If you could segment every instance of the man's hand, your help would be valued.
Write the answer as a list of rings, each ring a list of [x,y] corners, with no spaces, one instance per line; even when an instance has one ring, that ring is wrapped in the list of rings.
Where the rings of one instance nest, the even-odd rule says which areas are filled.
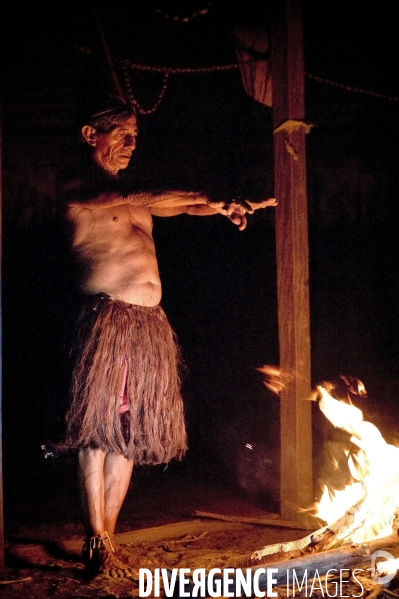
[[[278,204],[275,198],[268,198],[268,199],[260,201],[260,202],[247,202],[251,207],[253,211],[259,209],[269,207],[269,206],[274,207]]]
[[[269,206],[277,206],[276,198],[269,198],[259,202],[252,202],[245,200],[241,200],[235,199],[227,203],[217,202],[209,202],[209,205],[217,211],[217,212],[226,216],[230,219],[233,224],[237,225],[240,231],[245,230],[247,223],[247,214],[252,214],[256,209],[265,208]]]

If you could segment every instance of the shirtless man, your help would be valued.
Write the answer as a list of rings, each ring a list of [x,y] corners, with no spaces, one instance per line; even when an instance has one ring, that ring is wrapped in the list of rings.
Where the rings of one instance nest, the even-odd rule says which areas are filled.
[[[135,557],[115,543],[115,529],[118,516],[127,492],[134,464],[159,464],[184,457],[187,446],[183,406],[178,372],[179,354],[174,334],[161,307],[161,286],[152,231],[152,216],[171,216],[180,214],[205,215],[222,214],[242,230],[247,225],[246,214],[277,203],[272,198],[256,204],[249,202],[214,202],[200,193],[188,192],[132,192],[118,174],[129,165],[138,134],[136,117],[131,107],[117,103],[89,117],[81,132],[90,155],[84,168],[64,178],[59,191],[67,205],[67,221],[70,225],[72,250],[78,272],[78,285],[85,302],[77,324],[77,355],[71,384],[71,402],[67,417],[66,447],[78,450],[78,470],[86,536],[83,555],[89,575],[104,573],[116,577],[131,576]]]

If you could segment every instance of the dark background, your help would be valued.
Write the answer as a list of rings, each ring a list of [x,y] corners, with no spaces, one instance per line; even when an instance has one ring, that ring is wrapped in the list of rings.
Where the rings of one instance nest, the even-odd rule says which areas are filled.
[[[396,17],[390,3],[349,5],[343,2],[306,2],[302,3],[304,35],[306,121],[314,125],[307,138],[312,366],[312,383],[349,373],[362,379],[371,393],[365,410],[395,438],[398,415],[398,160],[399,89]],[[90,73],[96,60],[97,33],[89,2],[11,5],[2,20],[3,264],[3,436],[6,510],[21,492],[27,492],[26,473],[32,471],[39,481],[44,467],[40,444],[60,435],[68,388],[66,344],[75,307],[68,274],[68,260],[59,226],[54,185],[58,171],[77,160],[77,138],[75,130],[76,98],[93,88]],[[179,338],[187,368],[183,386],[190,439],[189,458],[215,464],[251,494],[278,493],[278,399],[267,391],[256,368],[264,364],[278,364],[278,346],[274,238],[274,208],[255,213],[242,233],[222,217],[155,219],[154,233],[164,291],[162,303]],[[238,68],[171,74],[165,94],[156,111],[139,116],[140,135],[129,172],[150,187],[200,189],[225,199],[239,194],[254,200],[273,195],[272,110],[245,94]],[[158,0],[131,2],[93,3],[114,59],[143,65],[194,68],[237,63],[231,31],[240,25],[268,27],[268,5],[248,2]],[[136,98],[147,109],[154,104],[162,85],[162,74],[132,70],[132,85]]]

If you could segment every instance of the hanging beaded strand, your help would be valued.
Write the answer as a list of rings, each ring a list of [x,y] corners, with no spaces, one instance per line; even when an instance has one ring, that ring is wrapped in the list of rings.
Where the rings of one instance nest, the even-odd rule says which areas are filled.
[[[130,68],[129,61],[124,61],[121,65],[122,72],[126,91],[128,95],[129,99],[131,103],[141,115],[148,115],[154,113],[157,109],[162,101],[167,89],[169,76],[170,73],[168,71],[164,73],[162,85],[159,93],[156,100],[151,108],[144,108],[139,102],[135,96],[133,92],[130,78],[129,73]]]
[[[126,60],[120,63],[127,92],[130,100],[141,114],[150,114],[156,111],[160,104],[167,90],[169,76],[172,74],[181,74],[208,73],[222,71],[239,68],[240,65],[258,61],[262,59],[249,59],[249,60],[231,64],[223,65],[217,65],[209,67],[181,68],[155,67],[146,65],[134,64],[130,60]],[[140,104],[134,95],[131,84],[129,72],[134,69],[139,70],[159,73],[163,73],[163,83],[157,98],[152,108],[144,109]],[[328,79],[305,73],[305,77],[307,78],[332,87],[337,87],[349,92],[361,94],[391,101],[399,101],[399,97],[394,95],[385,94],[368,90],[361,89],[354,86],[339,83]]]

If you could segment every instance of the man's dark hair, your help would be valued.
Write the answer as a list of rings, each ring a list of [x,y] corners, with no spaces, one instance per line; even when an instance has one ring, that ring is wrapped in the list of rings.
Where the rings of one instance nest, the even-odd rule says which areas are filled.
[[[133,106],[125,103],[117,102],[113,102],[111,105],[88,116],[84,124],[93,126],[99,133],[106,133],[122,123],[132,116],[136,116],[136,112]]]
[[[91,84],[89,79],[89,85],[77,87],[75,91],[76,97],[76,126],[79,133],[84,125],[91,125],[98,131],[102,133],[107,133],[136,113],[134,106],[124,98],[111,92],[106,88]]]

